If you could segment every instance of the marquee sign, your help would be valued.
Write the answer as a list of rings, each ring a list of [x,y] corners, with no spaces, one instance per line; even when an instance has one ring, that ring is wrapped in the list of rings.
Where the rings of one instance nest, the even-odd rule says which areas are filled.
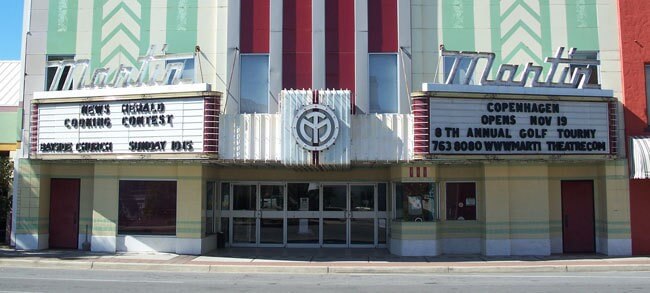
[[[460,68],[462,60],[470,60],[463,77],[460,81],[460,84],[468,85],[473,76],[478,64],[479,60],[485,60],[486,62],[481,74],[480,85],[504,86],[525,87],[529,79],[532,79],[531,86],[536,87],[560,88],[599,89],[602,87],[598,84],[588,84],[593,70],[600,64],[600,60],[591,60],[579,59],[573,58],[576,52],[576,48],[572,48],[568,51],[567,58],[563,58],[565,47],[559,47],[553,57],[547,57],[544,61],[551,64],[545,78],[542,78],[543,67],[528,62],[518,80],[514,80],[520,65],[510,64],[503,64],[499,66],[496,78],[492,80],[487,77],[491,73],[496,53],[487,52],[448,51],[441,46],[441,55],[450,58],[454,60],[445,84],[452,84],[454,80],[460,73]],[[561,65],[565,66],[558,77],[555,76]]]
[[[594,102],[488,99],[454,98],[430,98],[430,154],[504,154],[508,155],[529,154],[606,154],[610,153],[609,145],[608,102]]]
[[[214,119],[208,114],[215,97],[191,97],[181,98],[97,101],[93,102],[69,102],[37,104],[37,133],[32,134],[38,138],[31,151],[38,155],[93,155],[116,154],[198,154],[213,151],[205,145],[207,137],[216,137],[216,129],[205,128]]]
[[[90,59],[48,61],[48,68],[56,68],[54,76],[48,91],[58,91],[61,83],[63,81],[62,89],[66,90],[70,89],[75,90],[105,88],[115,88],[136,87],[179,84],[185,70],[185,60],[194,58],[194,53],[182,54],[167,54],[166,49],[167,45],[165,43],[162,47],[159,53],[155,53],[157,46],[152,44],[146,55],[138,58],[139,66],[137,72],[133,67],[122,64],[117,68],[112,69],[107,67],[95,69],[90,76],[88,81],[86,81],[86,75],[90,66]],[[73,83],[75,79],[77,83]]]

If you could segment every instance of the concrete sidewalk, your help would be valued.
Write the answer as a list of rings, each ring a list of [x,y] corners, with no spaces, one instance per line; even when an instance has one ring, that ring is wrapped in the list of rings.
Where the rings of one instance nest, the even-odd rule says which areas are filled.
[[[203,256],[180,255],[161,253],[98,253],[74,250],[17,251],[6,247],[0,247],[0,267],[21,267],[114,270],[123,270],[191,272],[250,273],[303,273],[307,274],[352,273],[492,273],[519,272],[585,272],[608,271],[650,271],[650,257],[610,257],[599,255],[555,255],[543,257],[532,256],[512,257],[488,257],[476,255],[448,255],[433,257],[401,257],[390,254],[384,249],[259,249],[235,248],[217,251]]]

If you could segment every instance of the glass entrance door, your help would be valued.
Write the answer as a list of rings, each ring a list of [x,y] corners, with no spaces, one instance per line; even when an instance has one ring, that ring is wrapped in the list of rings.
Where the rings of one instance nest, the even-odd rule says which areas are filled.
[[[287,218],[286,241],[287,247],[320,247],[319,233],[320,229],[320,196],[318,183],[287,183]]]
[[[260,185],[259,218],[259,237],[258,237],[260,246],[284,246],[284,236],[285,226],[284,222],[286,206],[285,205],[285,185],[264,185]]]
[[[322,215],[322,245],[328,247],[374,247],[376,242],[376,217],[377,203],[375,185],[370,185],[343,184],[339,185],[322,185],[323,210]]]
[[[374,247],[375,243],[376,227],[376,218],[377,204],[375,185],[350,185],[350,190],[349,203],[350,207],[349,220],[349,242],[350,246],[361,246]]]
[[[258,206],[257,185],[241,184],[232,184],[232,209],[231,213],[232,217],[232,237],[231,237],[233,246],[256,246],[258,242],[257,222],[259,213]]]
[[[381,247],[386,245],[387,206],[386,183],[369,184],[331,183],[323,184],[313,183],[222,183],[221,220],[226,228],[221,229],[228,233],[229,245],[241,247]]]
[[[348,243],[348,220],[349,216],[348,197],[348,185],[322,185],[322,192],[323,205],[322,220],[323,227],[322,232],[322,242],[323,246],[336,247],[347,247]]]
[[[284,237],[285,225],[284,221],[285,217],[285,198],[284,185],[280,184],[232,184],[232,190],[233,200],[231,213],[232,217],[232,246],[253,246],[282,247],[285,241]]]

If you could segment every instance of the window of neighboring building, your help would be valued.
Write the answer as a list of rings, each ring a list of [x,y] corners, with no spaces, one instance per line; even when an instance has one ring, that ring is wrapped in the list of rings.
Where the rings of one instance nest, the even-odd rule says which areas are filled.
[[[457,71],[453,78],[451,82],[453,84],[461,84],[464,79],[466,78],[471,60],[470,58],[460,58],[460,60]],[[450,56],[444,56],[443,61],[444,83],[447,80],[451,72],[454,63],[457,58]],[[473,76],[471,77],[468,84],[474,84]]]
[[[646,85],[645,89],[646,91],[646,100],[647,120],[647,124],[650,125],[650,64],[645,64],[645,77]]]
[[[587,67],[591,70],[590,80],[586,84],[592,84],[596,85],[600,83],[599,80],[599,69],[598,71],[599,66],[592,66],[588,67],[583,65],[570,65],[570,76],[566,78],[568,83],[569,82],[572,74],[576,68],[583,68]],[[598,51],[577,51],[573,53],[571,58],[577,60],[598,60]]]
[[[473,182],[462,182],[458,183],[446,183],[446,216],[447,220],[476,220],[476,206],[477,202],[476,193],[476,184]]]
[[[58,67],[46,67],[46,85],[45,90],[48,91],[52,84]],[[65,78],[69,72],[72,66],[66,66],[63,71],[60,79],[57,86],[56,85],[56,90],[62,90],[65,82]],[[53,61],[70,60],[74,60],[74,55],[59,55],[55,56],[47,56],[47,62]],[[74,80],[68,89],[68,90],[72,89],[73,84],[74,86]]]
[[[119,183],[119,211],[118,234],[159,235],[175,235],[176,233],[177,185],[176,181],[149,181],[121,180]]]
[[[413,221],[417,222],[424,221],[433,221],[437,218],[436,207],[436,187],[435,183],[397,183],[396,186],[395,207],[397,220],[406,221]]]
[[[397,54],[387,53],[369,54],[369,85],[370,113],[398,113],[398,101],[397,80],[398,76],[397,67]]]
[[[240,113],[268,113],[269,109],[269,56],[265,54],[241,54],[240,97]]]

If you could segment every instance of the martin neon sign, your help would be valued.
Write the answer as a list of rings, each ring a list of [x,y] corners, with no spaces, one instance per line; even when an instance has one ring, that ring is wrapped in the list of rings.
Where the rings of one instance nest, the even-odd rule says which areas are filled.
[[[460,84],[468,85],[472,78],[476,69],[479,59],[486,59],[487,63],[483,69],[480,82],[481,85],[505,86],[525,87],[532,74],[532,87],[568,88],[591,89],[601,89],[600,84],[594,84],[588,83],[592,74],[592,69],[595,70],[600,64],[600,60],[593,60],[575,59],[576,48],[571,48],[568,52],[568,58],[562,58],[565,47],[559,47],[554,56],[545,58],[545,62],[550,63],[550,67],[545,79],[542,78],[543,67],[534,65],[530,62],[524,66],[523,73],[518,81],[514,79],[520,65],[508,64],[503,64],[499,66],[495,80],[488,79],[488,76],[492,70],[495,54],[491,52],[446,51],[443,46],[440,52],[443,57],[448,57],[454,59],[453,65],[447,78],[444,84],[450,84],[454,83],[454,79],[460,74],[461,61],[469,60],[466,73],[464,76],[458,76],[460,79]],[[564,65],[557,82],[553,80],[561,64]]]
[[[185,60],[195,58],[194,53],[180,54],[166,54],[166,43],[157,54],[156,51],[156,45],[151,45],[146,55],[138,58],[138,69],[136,74],[133,67],[121,64],[113,71],[108,67],[98,68],[94,70],[89,80],[86,80],[86,75],[88,71],[90,63],[89,59],[51,61],[47,63],[48,68],[57,68],[48,91],[55,91],[59,90],[60,81],[64,81],[62,90],[73,90],[107,88],[116,88],[149,86],[178,84],[184,81],[181,78],[185,69]],[[166,64],[163,69],[162,64]],[[112,76],[111,80],[108,79]]]

